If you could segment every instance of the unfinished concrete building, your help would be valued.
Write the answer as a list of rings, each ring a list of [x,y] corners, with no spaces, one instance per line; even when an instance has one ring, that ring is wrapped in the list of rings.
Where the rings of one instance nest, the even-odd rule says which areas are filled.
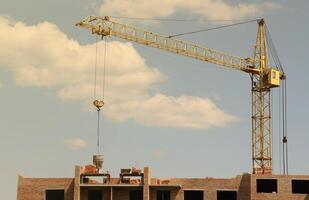
[[[205,178],[182,178],[160,179],[151,177],[151,172],[149,167],[145,167],[143,171],[134,168],[130,169],[121,169],[119,177],[113,178],[107,173],[101,173],[97,171],[95,166],[88,165],[84,167],[75,166],[75,178],[25,178],[19,175],[18,186],[17,200],[309,200],[309,176],[305,176],[299,175],[295,176],[291,175],[259,175],[245,174],[229,179]]]

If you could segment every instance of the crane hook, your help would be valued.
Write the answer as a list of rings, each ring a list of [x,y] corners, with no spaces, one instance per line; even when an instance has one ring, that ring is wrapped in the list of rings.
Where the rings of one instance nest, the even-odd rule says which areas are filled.
[[[104,102],[103,100],[95,100],[93,103],[94,105],[97,109],[97,111],[100,111],[101,109],[101,107],[103,107],[105,103]]]

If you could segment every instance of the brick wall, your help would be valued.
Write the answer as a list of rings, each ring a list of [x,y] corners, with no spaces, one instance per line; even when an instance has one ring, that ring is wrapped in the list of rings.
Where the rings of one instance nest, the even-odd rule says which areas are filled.
[[[292,189],[291,180],[309,180],[309,176],[300,176],[264,175],[259,175],[243,174],[243,175],[228,179],[204,178],[176,178],[170,179],[168,184],[160,185],[161,184],[156,185],[156,179],[152,179],[149,172],[145,180],[149,189],[149,200],[156,200],[156,195],[158,190],[169,190],[171,195],[171,200],[184,200],[184,190],[202,190],[204,193],[204,200],[217,200],[217,190],[226,190],[237,191],[237,200],[309,200],[309,194],[293,194]],[[124,185],[118,185],[118,179],[112,179],[110,185],[104,185],[104,187],[96,186],[82,186],[79,190],[79,183],[78,179],[80,174],[79,170],[77,170],[75,183],[78,187],[74,189],[74,178],[27,178],[19,177],[17,200],[45,200],[45,190],[50,189],[65,189],[65,200],[79,200],[79,199],[73,199],[74,191],[80,193],[80,199],[81,200],[87,200],[88,189],[97,189],[103,191],[103,200],[111,200],[111,186],[113,191],[113,200],[129,200],[130,190],[135,189],[144,189],[140,186]],[[273,179],[277,180],[277,193],[257,193],[256,186],[256,179]],[[149,180],[151,180],[151,184],[149,185]],[[143,169],[147,172],[148,169]]]
[[[87,200],[88,198],[88,191],[91,190],[101,190],[102,192],[102,196],[104,200],[109,200],[110,198],[110,188],[82,188],[80,191],[80,199],[83,200]],[[115,196],[114,197],[115,199]]]
[[[72,178],[24,178],[21,176],[19,176],[18,183],[17,200],[45,200],[45,190],[52,189],[64,189],[65,193],[65,200],[73,200],[74,188],[74,179]]]
[[[256,176],[258,175],[252,175],[251,182],[251,199],[254,200],[305,200],[309,200],[309,195],[307,194],[294,194],[292,193],[292,189],[291,180],[295,179],[300,180],[309,180],[309,176],[293,175],[286,176],[282,175],[266,175],[260,176],[262,175]],[[256,180],[259,179],[273,179],[277,180],[277,193],[257,193],[256,188]]]
[[[175,196],[175,200],[183,200],[184,198],[184,191],[187,190],[200,190],[204,191],[204,199],[207,200],[216,200],[217,198],[217,191],[220,190],[226,190],[237,191],[238,193],[238,200],[249,200],[250,198],[250,175],[248,174],[249,175],[237,176],[236,178],[226,179],[205,178],[203,179],[199,178],[189,179],[171,179],[171,184],[180,185],[181,185],[181,189],[177,190],[173,190],[171,193],[171,197]]]
[[[124,188],[116,188],[118,189],[114,189],[113,194],[114,200],[118,199],[125,200],[129,200],[129,190]]]

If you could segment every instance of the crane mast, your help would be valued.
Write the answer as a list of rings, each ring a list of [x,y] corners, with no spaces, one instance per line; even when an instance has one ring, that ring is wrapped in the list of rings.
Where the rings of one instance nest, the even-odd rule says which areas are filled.
[[[253,174],[272,174],[272,141],[271,104],[270,97],[271,93],[270,88],[263,79],[269,74],[267,73],[268,67],[268,62],[265,29],[264,20],[258,20],[258,31],[257,36],[256,43],[254,47],[254,60],[257,60],[255,67],[260,69],[260,74],[251,74],[252,88],[251,92],[252,94],[252,156]]]
[[[266,38],[265,23],[263,19],[258,20],[258,30],[256,39],[256,43],[254,47],[253,57],[249,58],[243,58],[205,47],[189,42],[162,35],[129,25],[113,21],[107,16],[103,18],[93,16],[89,16],[75,25],[91,30],[92,33],[103,37],[108,36],[113,36],[137,43],[171,52],[192,58],[212,63],[220,66],[245,72],[249,74],[251,78],[252,108],[252,156],[253,174],[272,174],[272,145],[271,100],[271,89],[280,86],[280,80],[285,77],[283,72],[269,66],[268,62]]]

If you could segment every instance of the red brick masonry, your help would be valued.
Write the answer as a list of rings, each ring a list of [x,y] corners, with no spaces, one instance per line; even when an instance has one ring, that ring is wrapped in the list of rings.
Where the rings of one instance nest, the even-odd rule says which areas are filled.
[[[237,191],[237,200],[309,200],[309,194],[298,194],[292,193],[292,180],[309,180],[309,176],[297,175],[291,175],[287,176],[281,175],[257,175],[245,174],[229,179],[205,178],[173,178],[164,180],[160,180],[155,178],[151,178],[150,169],[146,167],[144,170],[145,177],[143,183],[139,184],[120,184],[118,178],[112,178],[110,183],[102,184],[80,184],[79,176],[83,171],[82,167],[76,166],[75,173],[76,178],[25,178],[19,175],[17,196],[17,200],[45,200],[45,190],[62,189],[65,191],[65,200],[87,200],[87,194],[88,190],[103,190],[103,200],[129,200],[129,191],[137,189],[143,190],[143,200],[156,200],[156,195],[158,190],[169,190],[171,195],[171,200],[184,200],[184,191],[189,190],[202,190],[204,195],[204,200],[217,200],[217,191]],[[258,193],[256,187],[257,179],[269,179],[277,181],[277,191],[272,193]]]

